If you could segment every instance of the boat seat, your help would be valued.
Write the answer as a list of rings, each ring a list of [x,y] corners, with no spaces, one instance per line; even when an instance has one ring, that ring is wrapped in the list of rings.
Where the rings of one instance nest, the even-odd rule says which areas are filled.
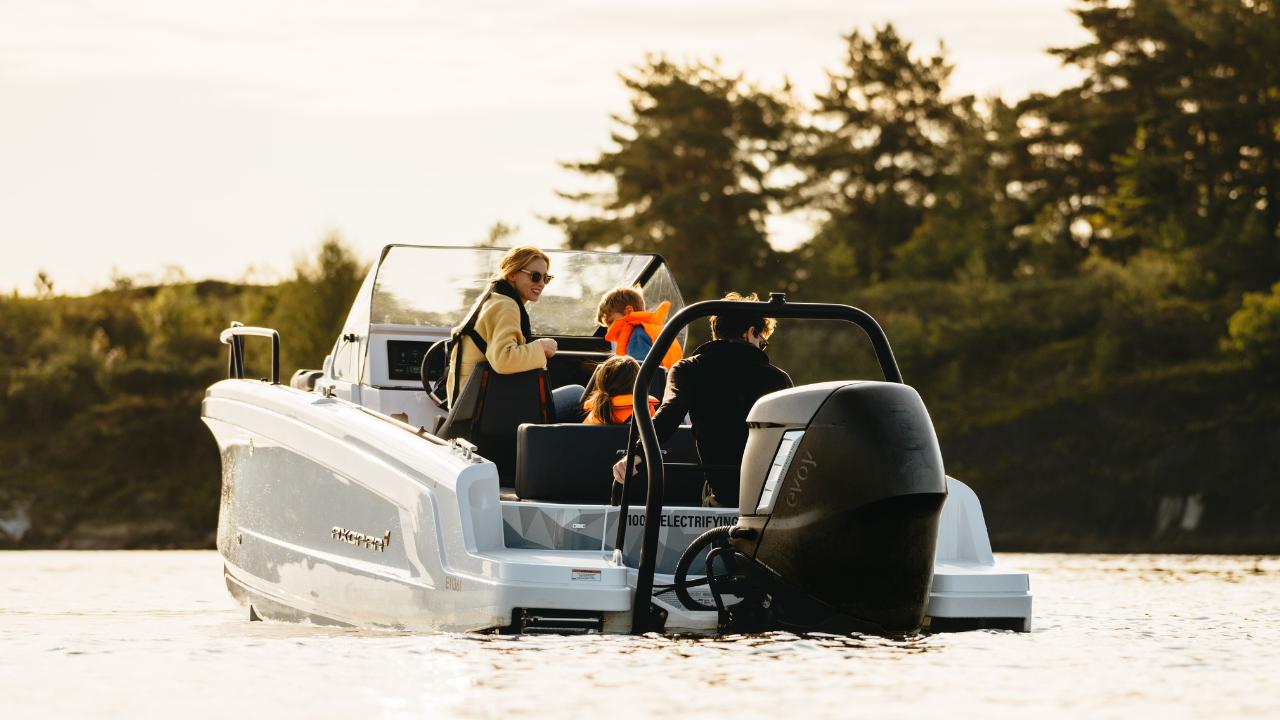
[[[511,374],[496,373],[486,361],[477,364],[436,435],[444,439],[463,438],[475,444],[479,454],[497,465],[501,485],[510,485],[515,472],[517,430],[524,423],[548,423],[555,415],[546,371],[541,369]]]
[[[514,481],[516,494],[523,500],[571,504],[609,504],[612,486],[612,467],[620,457],[628,438],[629,425],[554,424],[548,425],[526,424],[519,427],[516,444],[517,464]],[[663,505],[692,507],[701,506],[701,493],[704,480],[701,471],[667,469]],[[667,462],[699,463],[691,427],[683,426],[678,428],[664,445]],[[628,486],[628,499],[633,506],[644,504],[646,482],[642,479]]]

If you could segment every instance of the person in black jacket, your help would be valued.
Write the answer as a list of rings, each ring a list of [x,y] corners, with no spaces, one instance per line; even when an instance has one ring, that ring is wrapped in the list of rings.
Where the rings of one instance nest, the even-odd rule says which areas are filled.
[[[742,312],[725,313],[711,318],[712,341],[702,345],[690,356],[675,363],[670,370],[662,403],[653,418],[659,441],[665,443],[687,413],[690,417],[697,447],[702,464],[740,466],[748,434],[746,416],[756,400],[765,394],[791,387],[793,383],[787,373],[769,363],[765,350],[768,338],[776,328],[776,321],[748,308]],[[702,497],[704,506],[738,506],[739,473],[735,471],[707,471]],[[614,479],[621,482],[625,460],[614,465]],[[725,300],[757,300],[754,294],[744,297],[730,292]]]

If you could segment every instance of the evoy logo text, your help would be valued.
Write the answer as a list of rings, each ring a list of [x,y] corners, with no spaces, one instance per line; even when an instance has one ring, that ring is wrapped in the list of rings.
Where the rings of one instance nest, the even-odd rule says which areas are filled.
[[[796,507],[812,472],[816,467],[816,461],[810,451],[806,450],[804,457],[800,459],[799,464],[791,479],[791,484],[786,496],[786,502],[789,507]]]

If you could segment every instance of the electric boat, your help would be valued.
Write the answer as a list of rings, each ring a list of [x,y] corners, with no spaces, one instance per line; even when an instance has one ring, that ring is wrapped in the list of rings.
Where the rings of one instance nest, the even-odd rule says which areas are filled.
[[[546,369],[501,376],[480,363],[450,407],[440,397],[450,331],[477,305],[502,249],[390,245],[370,269],[322,370],[300,370],[281,383],[279,333],[234,323],[220,335],[229,350],[229,378],[208,387],[201,414],[221,449],[222,485],[217,538],[227,586],[253,619],[298,620],[364,627],[443,631],[705,633],[773,630],[902,633],[980,627],[1030,630],[1032,601],[1027,574],[995,565],[979,501],[971,489],[945,474],[935,430],[917,391],[904,384],[888,340],[872,316],[848,305],[789,302],[779,293],[762,302],[707,301],[686,305],[663,257],[645,254],[549,251],[557,279],[530,310],[534,335],[555,338],[560,349]],[[638,286],[650,308],[669,302],[672,313],[638,373],[636,394],[660,385],[663,353],[695,320],[754,305],[768,317],[840,321],[869,338],[884,378],[832,380],[764,395],[749,412],[738,507],[701,507],[702,473],[727,468],[702,464],[689,426],[660,443],[648,414],[636,413],[628,426],[556,423],[548,389],[572,382],[585,385],[594,366],[613,353],[594,323],[600,294],[617,286]],[[270,374],[260,380],[246,376],[246,339],[270,340]],[[636,472],[615,486],[611,466],[624,456]]]

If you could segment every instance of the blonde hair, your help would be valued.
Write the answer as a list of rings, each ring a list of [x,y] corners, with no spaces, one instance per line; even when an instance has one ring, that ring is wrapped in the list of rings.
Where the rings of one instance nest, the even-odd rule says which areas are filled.
[[[640,312],[646,308],[643,296],[636,287],[618,287],[605,293],[599,302],[597,309],[597,320],[599,325],[608,326],[607,317],[614,313],[625,313],[628,307]]]
[[[751,328],[755,328],[760,337],[766,339],[774,332],[778,321],[774,318],[765,317],[757,310],[745,310],[740,312],[727,312],[710,318],[711,330],[713,339],[738,339]],[[734,301],[759,301],[758,296],[754,293],[744,296],[736,292],[729,292],[723,299]]]
[[[629,356],[612,356],[598,365],[590,381],[590,386],[583,404],[589,420],[593,418],[603,424],[614,424],[611,403],[612,397],[631,393],[640,367],[639,363]]]
[[[511,248],[500,262],[497,271],[491,280],[508,280],[534,260],[540,258],[546,262],[549,270],[551,262],[549,256],[538,247],[528,245]]]

